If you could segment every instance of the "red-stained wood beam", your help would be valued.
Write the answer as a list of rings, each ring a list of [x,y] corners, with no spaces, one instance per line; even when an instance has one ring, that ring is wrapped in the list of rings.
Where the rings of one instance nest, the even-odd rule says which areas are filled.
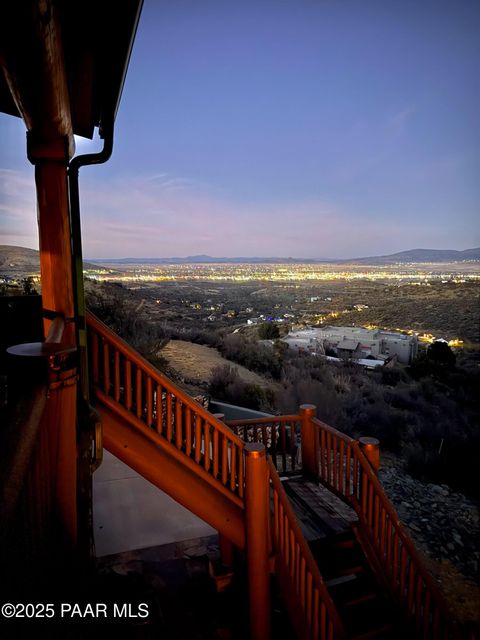
[[[2,8],[2,18],[0,56],[0,61],[8,88],[32,138],[35,142],[32,152],[35,158],[59,157],[67,155],[67,161],[73,154],[75,149],[72,128],[70,104],[59,18],[52,0],[32,0],[19,2],[7,2]]]

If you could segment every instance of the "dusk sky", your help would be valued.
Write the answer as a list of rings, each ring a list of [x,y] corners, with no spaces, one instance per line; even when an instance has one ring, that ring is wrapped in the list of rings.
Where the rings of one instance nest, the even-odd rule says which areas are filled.
[[[342,258],[383,254],[419,247],[463,249],[479,246],[480,162],[480,2],[476,0],[257,0],[253,1],[145,0],[117,120],[114,155],[107,165],[80,169],[84,255],[89,258],[182,256],[205,253],[215,256],[276,256]],[[33,169],[26,159],[25,127],[21,120],[0,114],[0,243],[38,248]],[[84,153],[101,145],[80,140],[76,152]]]

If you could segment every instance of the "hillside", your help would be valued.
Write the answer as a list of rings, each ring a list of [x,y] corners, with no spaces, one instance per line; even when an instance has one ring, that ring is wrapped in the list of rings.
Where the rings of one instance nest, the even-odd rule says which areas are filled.
[[[39,272],[39,251],[34,249],[9,245],[0,245],[0,272],[2,275],[15,276],[25,276],[35,274]],[[84,262],[84,268],[89,269],[94,269],[99,267],[90,263]]]
[[[85,268],[97,268],[97,265],[110,265],[161,264],[276,264],[310,264],[319,263],[342,264],[388,265],[412,263],[440,263],[474,261],[480,261],[480,248],[474,248],[461,251],[446,249],[413,249],[387,255],[353,258],[337,260],[283,257],[214,257],[207,255],[199,255],[183,257],[151,258],[135,257],[99,259],[84,263]],[[9,270],[17,271],[32,272],[38,271],[39,266],[38,250],[8,245],[0,245],[0,270],[3,274],[10,275]]]
[[[213,371],[217,367],[231,365],[237,369],[240,379],[249,384],[256,384],[262,387],[272,386],[272,383],[254,372],[221,356],[216,349],[203,345],[181,340],[170,340],[166,346],[161,350],[161,355],[167,362],[169,367],[175,370],[184,381],[190,384],[207,386],[209,382]]]
[[[388,255],[357,258],[341,261],[346,263],[350,263],[374,265],[405,263],[419,263],[432,262],[432,263],[472,261],[480,261],[480,248],[474,248],[462,251],[445,249],[414,249],[400,252]]]

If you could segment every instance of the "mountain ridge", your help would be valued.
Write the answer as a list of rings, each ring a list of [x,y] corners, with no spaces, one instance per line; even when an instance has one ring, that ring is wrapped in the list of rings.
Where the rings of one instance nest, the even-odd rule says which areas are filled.
[[[324,259],[281,257],[214,257],[203,254],[192,256],[164,258],[130,258],[90,259],[84,262],[85,269],[94,269],[104,265],[163,264],[238,264],[242,263],[261,264],[357,264],[376,266],[414,263],[471,262],[480,261],[480,248],[474,248],[463,250],[435,249],[414,249],[381,256],[362,257],[346,259]],[[33,249],[11,245],[0,245],[0,272],[7,273],[13,270],[38,271],[39,265],[39,252]]]
[[[419,262],[447,262],[480,261],[480,247],[464,250],[436,249],[412,249],[387,255],[341,259],[310,258],[274,257],[213,257],[205,254],[182,257],[158,258],[134,258],[130,257],[105,259],[90,259],[94,262],[101,264],[143,264],[222,263],[273,263],[314,264],[318,263],[333,264],[389,264]]]

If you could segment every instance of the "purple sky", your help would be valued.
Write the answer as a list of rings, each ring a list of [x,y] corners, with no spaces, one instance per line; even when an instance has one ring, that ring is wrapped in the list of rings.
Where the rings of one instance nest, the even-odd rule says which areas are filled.
[[[479,245],[480,161],[479,109],[480,3],[476,0],[259,0],[238,2],[181,0],[170,2],[146,0],[117,119],[114,154],[108,165],[81,169],[80,177],[85,255],[89,257],[160,257],[199,254],[238,256],[348,257],[381,254],[417,247],[464,249]],[[0,243],[38,247],[32,169],[25,157],[25,129],[22,121],[0,114]],[[79,154],[91,149],[92,143],[81,140],[77,146]]]

